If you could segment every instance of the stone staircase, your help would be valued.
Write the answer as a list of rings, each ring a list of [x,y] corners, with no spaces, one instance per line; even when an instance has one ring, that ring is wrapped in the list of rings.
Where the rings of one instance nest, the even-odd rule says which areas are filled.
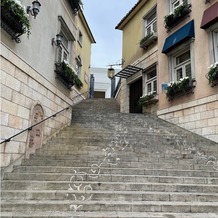
[[[45,145],[27,160],[23,161],[22,165],[14,167],[13,172],[5,174],[1,186],[1,217],[62,218],[77,218],[81,217],[88,218],[136,218],[140,217],[147,218],[218,218],[218,144],[148,114],[119,114],[119,106],[115,99],[88,99],[74,106],[73,111],[72,125],[58,134],[58,136]]]

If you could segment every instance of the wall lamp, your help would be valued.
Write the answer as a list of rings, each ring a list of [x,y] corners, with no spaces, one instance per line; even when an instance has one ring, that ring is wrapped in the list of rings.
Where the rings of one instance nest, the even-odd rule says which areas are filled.
[[[61,45],[63,36],[61,34],[57,34],[56,36],[56,40],[55,38],[52,38],[52,45],[54,45],[54,44],[59,47]]]
[[[27,14],[30,14],[35,17],[33,18],[35,19],[40,10],[40,6],[41,6],[40,2],[37,1],[39,0],[36,0],[32,2],[32,9],[31,6],[27,6],[26,12],[27,10]]]

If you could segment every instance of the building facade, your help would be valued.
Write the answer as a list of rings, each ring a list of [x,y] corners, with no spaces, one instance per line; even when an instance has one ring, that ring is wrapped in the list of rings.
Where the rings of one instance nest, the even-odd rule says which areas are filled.
[[[80,1],[76,0],[51,0],[39,2],[41,5],[39,13],[32,3],[27,0],[16,1],[12,0],[2,0],[1,5],[1,105],[1,167],[6,167],[18,162],[32,154],[45,142],[64,127],[70,124],[72,112],[72,106],[75,102],[85,97],[79,94],[89,91],[89,83],[91,51],[91,44],[95,42],[81,9]],[[29,130],[5,142],[3,141],[25,129]],[[27,128],[33,125],[40,122],[44,119],[48,120],[30,129]],[[17,20],[21,20],[24,24],[20,27],[16,24]],[[30,12],[26,13],[27,6],[30,6]],[[38,13],[34,20],[34,11]],[[11,11],[16,11],[17,15]]]
[[[116,28],[123,32],[123,58],[125,61],[125,67],[116,75],[122,78],[120,93],[121,112],[147,112],[154,113],[161,118],[215,141],[218,142],[218,78],[218,5],[218,0],[205,1],[187,0],[139,0],[136,4],[119,23]]]

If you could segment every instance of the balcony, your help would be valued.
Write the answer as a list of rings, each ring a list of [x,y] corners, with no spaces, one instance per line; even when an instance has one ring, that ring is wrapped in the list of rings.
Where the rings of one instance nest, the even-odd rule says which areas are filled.
[[[73,69],[66,63],[64,62],[60,62],[62,63],[55,63],[56,68],[55,70],[56,74],[56,78],[60,80],[68,89],[71,89],[72,85],[73,87],[75,84],[78,89],[82,88],[83,84],[79,78],[75,73]]]
[[[141,39],[140,43],[140,47],[144,49],[145,49],[149,48],[147,47],[154,43],[156,42],[158,37],[157,38],[157,34],[156,32],[152,32],[150,33],[143,38]]]
[[[165,25],[165,27],[168,31],[174,27],[183,20],[187,17],[188,17],[190,12],[191,12],[191,4],[183,4],[181,5],[174,10],[174,12],[169,14],[164,17]]]
[[[8,2],[4,0],[2,0],[1,5],[1,26],[12,38],[16,43],[20,43],[21,41],[19,37],[25,33],[27,33],[27,36],[29,36],[30,32],[30,23],[28,17],[24,8],[16,3]]]

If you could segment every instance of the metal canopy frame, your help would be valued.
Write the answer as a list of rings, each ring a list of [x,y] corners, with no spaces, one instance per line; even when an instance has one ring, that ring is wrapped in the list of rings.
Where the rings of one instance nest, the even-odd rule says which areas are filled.
[[[133,75],[139,71],[143,69],[142,68],[130,65],[129,65],[123,69],[115,75],[117,77],[126,78],[126,79]]]

